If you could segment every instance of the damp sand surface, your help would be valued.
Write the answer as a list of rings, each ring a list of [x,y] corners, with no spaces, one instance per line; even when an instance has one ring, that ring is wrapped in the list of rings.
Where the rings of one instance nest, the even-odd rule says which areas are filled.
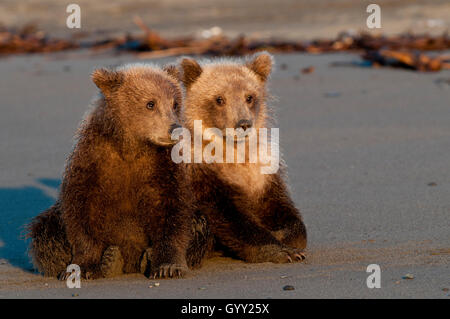
[[[287,264],[250,264],[219,256],[206,261],[202,268],[191,272],[184,280],[150,280],[140,275],[129,275],[116,278],[82,282],[82,289],[67,289],[65,283],[33,273],[26,252],[26,242],[21,239],[23,225],[54,202],[66,158],[72,148],[74,132],[96,90],[88,76],[95,66],[113,65],[138,61],[134,55],[106,56],[83,51],[56,54],[8,57],[0,60],[0,143],[1,147],[0,174],[0,298],[321,298],[449,298],[446,288],[450,288],[450,125],[450,71],[428,74],[402,70],[339,66],[332,66],[333,62],[345,63],[359,60],[358,56],[350,54],[313,55],[297,54],[275,56],[277,66],[270,83],[273,106],[277,114],[281,145],[288,170],[293,200],[302,212],[309,232],[308,258],[305,263]],[[381,289],[368,289],[366,284],[368,264],[378,264],[381,268]],[[304,75],[300,70],[311,65],[315,71]],[[165,63],[174,59],[163,59],[150,62]],[[285,285],[292,285],[295,290],[282,290]],[[415,279],[401,279],[407,274],[412,274]]]

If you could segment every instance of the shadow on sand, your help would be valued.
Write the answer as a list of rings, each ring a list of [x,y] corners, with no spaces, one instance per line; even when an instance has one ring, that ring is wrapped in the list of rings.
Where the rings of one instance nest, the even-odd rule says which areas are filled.
[[[12,265],[23,269],[29,271],[33,270],[33,267],[28,256],[28,250],[29,240],[25,240],[26,231],[25,227],[31,220],[34,217],[52,205],[56,200],[45,192],[45,190],[34,186],[25,186],[18,188],[0,188],[0,259],[5,259]],[[60,183],[60,179],[49,179],[45,178],[36,180],[41,184],[54,189],[59,188]]]

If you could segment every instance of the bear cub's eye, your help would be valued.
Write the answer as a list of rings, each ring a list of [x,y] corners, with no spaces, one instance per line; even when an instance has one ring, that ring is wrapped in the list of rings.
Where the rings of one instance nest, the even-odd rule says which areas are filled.
[[[224,99],[220,96],[216,98],[216,103],[219,105],[223,105],[224,103]]]
[[[174,102],[173,107],[174,110],[177,110],[178,108],[178,102]]]
[[[248,95],[246,98],[246,102],[249,104],[253,102],[253,96],[252,95]]]
[[[153,110],[155,106],[155,102],[153,101],[149,101],[147,104],[147,109],[152,110]]]

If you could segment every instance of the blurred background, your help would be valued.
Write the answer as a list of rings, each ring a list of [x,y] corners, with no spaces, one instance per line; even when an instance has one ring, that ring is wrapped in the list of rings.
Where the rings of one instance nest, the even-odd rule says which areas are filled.
[[[138,0],[134,1],[124,0],[111,1],[107,0],[90,1],[86,0],[71,1],[47,0],[1,0],[0,22],[7,26],[21,26],[28,23],[36,23],[40,28],[54,36],[65,36],[73,34],[77,29],[71,30],[66,27],[65,20],[67,16],[65,9],[69,3],[75,3],[81,6],[82,24],[82,32],[101,34],[113,34],[138,31],[138,27],[133,22],[133,17],[140,16],[147,26],[159,32],[164,36],[194,35],[216,26],[220,27],[226,35],[233,36],[244,33],[248,36],[261,37],[281,36],[286,38],[309,39],[319,37],[334,38],[339,32],[351,30],[357,31],[368,30],[365,26],[367,4],[378,3],[382,8],[382,29],[377,31],[386,34],[394,34],[406,31],[440,33],[450,26],[450,0],[381,0],[377,1],[357,0],[206,0]]]

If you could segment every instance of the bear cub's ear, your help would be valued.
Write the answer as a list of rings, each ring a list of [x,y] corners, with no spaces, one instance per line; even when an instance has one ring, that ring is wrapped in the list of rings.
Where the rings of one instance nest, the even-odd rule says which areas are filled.
[[[123,74],[121,72],[107,69],[108,68],[100,68],[95,70],[94,70],[91,76],[92,80],[96,85],[102,92],[103,94],[107,94],[111,92],[115,88],[119,87],[122,82],[123,78]]]
[[[180,71],[177,66],[178,65],[172,64],[168,64],[163,67],[163,71],[164,71],[170,75],[172,77],[178,81],[181,80],[181,75]]]
[[[187,88],[196,81],[201,74],[202,73],[202,69],[201,67],[196,60],[189,58],[183,58],[180,63],[182,71],[182,74],[181,79],[185,86]]]
[[[261,80],[265,82],[268,78],[271,72],[273,64],[273,56],[268,53],[264,51],[265,52],[258,53],[254,55],[246,65],[247,67],[258,75]]]

